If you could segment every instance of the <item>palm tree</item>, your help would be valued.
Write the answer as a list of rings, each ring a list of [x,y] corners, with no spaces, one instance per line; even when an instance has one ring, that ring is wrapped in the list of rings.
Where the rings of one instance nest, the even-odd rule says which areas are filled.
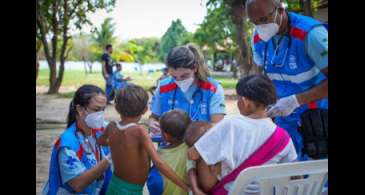
[[[112,18],[106,18],[101,25],[100,29],[96,29],[94,33],[93,39],[100,47],[104,49],[107,44],[112,44],[115,40],[114,33],[116,29],[115,24],[116,26],[116,24],[112,22]]]

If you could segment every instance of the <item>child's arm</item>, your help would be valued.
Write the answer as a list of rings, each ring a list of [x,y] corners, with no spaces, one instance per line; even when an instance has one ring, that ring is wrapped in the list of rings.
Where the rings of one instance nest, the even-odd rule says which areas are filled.
[[[148,154],[152,160],[154,164],[159,170],[160,172],[177,185],[186,191],[188,191],[188,187],[181,178],[177,176],[175,172],[169,166],[169,165],[164,162],[159,156],[148,134],[146,130],[142,128],[140,128],[142,136],[142,143]]]
[[[112,123],[109,123],[102,135],[97,138],[96,142],[98,145],[102,145],[103,146],[108,145],[109,141],[108,136],[109,136],[109,132],[111,128],[111,124],[114,122],[110,122]]]
[[[187,154],[188,152],[188,158],[189,160],[193,160],[195,161],[199,159],[200,159],[200,155],[194,146],[189,148]]]
[[[191,188],[194,195],[207,195],[199,188],[197,179],[196,170],[195,168],[192,168],[188,170],[188,175]]]

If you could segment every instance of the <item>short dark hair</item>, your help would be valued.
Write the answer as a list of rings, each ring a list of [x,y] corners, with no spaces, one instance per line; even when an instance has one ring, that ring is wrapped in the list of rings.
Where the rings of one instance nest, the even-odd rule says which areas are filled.
[[[190,117],[189,116],[185,111],[177,109],[175,109],[167,112],[162,115],[160,119],[160,126],[162,131],[170,135],[174,140],[179,141],[183,141],[184,136],[186,128],[187,128],[191,121]]]
[[[107,44],[105,48],[105,50],[109,50],[107,49],[112,48],[112,45],[111,44]]]
[[[116,63],[116,67],[121,67],[121,64],[120,63]]]
[[[267,106],[275,103],[277,99],[276,95],[276,91],[274,86],[271,80],[265,75],[260,74],[256,74],[254,75],[250,75],[240,79],[237,84],[236,87],[236,91],[238,95],[247,98],[256,103],[256,105],[262,105],[266,107]]]
[[[207,122],[201,121],[193,121],[195,122],[191,122],[189,126],[187,128],[184,136],[184,140],[186,144],[190,147],[194,145],[196,141],[198,141],[202,135],[203,136],[207,131],[207,130],[211,128],[213,126]]]
[[[125,88],[117,91],[115,102],[115,108],[120,115],[122,116],[129,117],[137,117],[142,115],[147,107],[148,99],[149,98],[147,92],[141,87],[137,85],[129,85]]]

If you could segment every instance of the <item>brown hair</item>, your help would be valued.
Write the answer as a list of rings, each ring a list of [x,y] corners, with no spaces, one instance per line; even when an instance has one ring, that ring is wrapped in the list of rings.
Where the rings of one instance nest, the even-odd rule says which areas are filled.
[[[184,140],[186,144],[190,147],[194,145],[196,141],[198,141],[202,135],[203,136],[206,132],[206,131],[212,127],[212,125],[207,122],[201,121],[193,121],[195,122],[191,122],[189,126],[187,128],[184,136]]]
[[[145,110],[147,107],[148,99],[148,95],[146,91],[141,87],[137,85],[128,85],[127,87],[123,89],[118,91],[115,100],[115,108],[117,111],[121,116],[132,117],[137,117],[143,114]]]
[[[167,67],[176,69],[179,68],[187,68],[192,69],[197,68],[197,72],[196,75],[198,79],[205,81],[207,81],[207,77],[209,76],[209,71],[207,66],[204,62],[204,57],[198,46],[190,43],[186,45],[173,48],[168,54],[166,61]]]
[[[186,128],[187,128],[191,121],[190,117],[189,116],[185,111],[179,109],[175,109],[164,113],[160,119],[160,126],[162,131],[170,135],[174,140],[179,141],[183,141],[184,136]]]

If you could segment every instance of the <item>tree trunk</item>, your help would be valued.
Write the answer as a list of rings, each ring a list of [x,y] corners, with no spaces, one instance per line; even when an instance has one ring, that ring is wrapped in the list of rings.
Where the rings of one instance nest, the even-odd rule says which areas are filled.
[[[311,0],[300,0],[300,4],[304,12],[304,15],[311,16],[312,18],[313,14],[311,4]]]
[[[244,9],[243,5],[241,2],[237,1],[239,3],[233,3],[231,13],[231,17],[236,29],[236,42],[239,47],[239,53],[240,53],[239,57],[240,77],[242,77],[247,76],[250,72],[252,65],[250,62],[249,58],[250,58],[248,50],[248,44],[245,38],[246,37],[246,33],[244,30],[244,24],[245,20]]]

